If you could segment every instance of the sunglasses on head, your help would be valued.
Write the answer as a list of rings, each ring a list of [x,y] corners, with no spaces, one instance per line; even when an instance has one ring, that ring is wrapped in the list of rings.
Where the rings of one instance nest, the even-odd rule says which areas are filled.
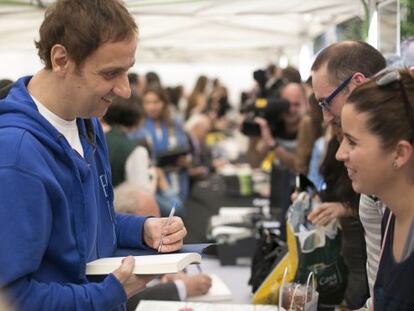
[[[397,70],[392,70],[376,78],[375,82],[378,87],[385,87],[397,82],[398,86],[403,99],[404,106],[412,132],[411,137],[411,142],[414,142],[414,126],[413,109],[410,102],[407,91],[401,78],[400,72]]]
[[[349,84],[353,77],[353,74],[352,74],[339,85],[329,96],[325,98],[320,100],[318,104],[320,107],[325,109],[329,111],[331,111],[331,107],[330,106],[333,99]]]

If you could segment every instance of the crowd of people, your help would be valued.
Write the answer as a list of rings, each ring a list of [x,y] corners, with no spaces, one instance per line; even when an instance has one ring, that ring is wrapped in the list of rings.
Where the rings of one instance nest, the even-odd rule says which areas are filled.
[[[365,308],[372,310],[414,310],[414,300],[410,294],[413,276],[414,224],[413,154],[414,132],[414,71],[407,68],[387,69],[384,56],[369,44],[358,41],[337,42],[319,52],[311,68],[311,77],[304,83],[294,66],[281,69],[273,65],[253,73],[257,84],[242,95],[240,119],[233,120],[228,113],[237,106],[229,104],[227,88],[219,81],[203,75],[198,78],[192,91],[187,94],[182,86],[166,87],[155,72],[139,74],[130,71],[134,64],[139,29],[124,6],[117,0],[95,1],[59,0],[47,9],[36,46],[45,67],[33,76],[0,81],[0,177],[5,181],[0,188],[0,235],[2,239],[0,259],[0,286],[15,310],[110,310],[135,309],[140,299],[181,300],[206,293],[211,286],[211,278],[203,273],[195,275],[165,275],[156,286],[145,288],[152,277],[135,276],[132,272],[135,262],[128,256],[119,268],[105,278],[93,279],[85,275],[85,264],[98,258],[112,256],[117,248],[151,248],[164,253],[181,249],[187,231],[182,219],[190,207],[186,203],[194,185],[209,178],[228,160],[212,150],[207,138],[212,132],[227,135],[240,130],[247,135],[248,144],[245,159],[252,168],[265,169],[271,176],[270,194],[270,204],[282,210],[282,224],[295,190],[295,175],[306,175],[314,183],[320,205],[307,218],[314,226],[323,226],[337,219],[341,229],[341,254],[347,267],[345,292],[333,303],[323,304],[325,297],[320,297],[320,310],[332,310],[339,306],[349,310]],[[166,219],[174,206],[175,215],[167,226]]]
[[[101,120],[106,137],[109,151],[109,158],[112,170],[112,183],[115,187],[124,182],[136,184],[138,190],[145,192],[153,197],[159,207],[161,216],[168,216],[172,206],[176,203],[176,216],[185,216],[185,203],[188,197],[191,185],[196,182],[207,178],[221,162],[217,157],[213,158],[212,151],[206,142],[208,133],[217,129],[216,124],[226,122],[226,111],[230,109],[225,93],[225,89],[216,79],[215,86],[210,93],[198,91],[199,87],[199,81],[208,81],[206,77],[200,77],[195,86],[193,93],[187,99],[182,96],[178,100],[171,92],[171,88],[164,88],[155,72],[150,75],[155,80],[151,83],[146,77],[141,78],[135,73],[128,73],[132,94],[128,99],[116,96],[108,110]],[[199,98],[200,103],[205,100],[206,104],[193,109],[191,101],[195,97]],[[184,106],[172,103],[171,98],[175,98],[176,103],[184,102]],[[139,88],[135,81],[140,81]]]

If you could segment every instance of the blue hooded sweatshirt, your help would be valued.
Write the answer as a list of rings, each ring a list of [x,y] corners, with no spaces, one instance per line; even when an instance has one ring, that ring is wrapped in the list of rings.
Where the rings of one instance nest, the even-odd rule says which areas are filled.
[[[0,286],[5,287],[6,291],[21,310],[122,310],[126,301],[126,295],[119,281],[111,274],[98,283],[88,281],[85,275],[86,263],[101,257],[113,256],[116,247],[135,248],[146,248],[142,241],[142,231],[145,218],[115,214],[113,207],[113,195],[106,143],[99,123],[96,119],[88,120],[78,119],[77,122],[84,151],[84,158],[71,148],[66,139],[39,113],[26,88],[31,77],[26,77],[18,80],[6,98],[0,101],[0,269]]]

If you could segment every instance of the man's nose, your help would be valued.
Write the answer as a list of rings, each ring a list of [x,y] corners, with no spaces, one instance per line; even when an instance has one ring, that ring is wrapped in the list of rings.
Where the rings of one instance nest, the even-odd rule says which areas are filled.
[[[114,87],[113,91],[116,95],[121,97],[124,98],[129,98],[131,95],[131,90],[127,75],[126,73],[125,73],[117,79],[116,84]]]
[[[324,108],[322,108],[323,118],[325,124],[331,124],[333,121],[335,117],[332,112],[331,112],[328,110]]]

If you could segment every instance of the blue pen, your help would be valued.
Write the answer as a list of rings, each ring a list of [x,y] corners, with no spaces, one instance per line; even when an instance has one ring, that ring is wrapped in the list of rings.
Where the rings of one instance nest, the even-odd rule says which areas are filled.
[[[169,215],[166,224],[166,226],[169,226],[175,213],[176,207],[178,202],[174,201]],[[158,248],[158,252],[162,252],[161,251],[163,244],[163,240],[164,236],[162,233],[160,243]]]

